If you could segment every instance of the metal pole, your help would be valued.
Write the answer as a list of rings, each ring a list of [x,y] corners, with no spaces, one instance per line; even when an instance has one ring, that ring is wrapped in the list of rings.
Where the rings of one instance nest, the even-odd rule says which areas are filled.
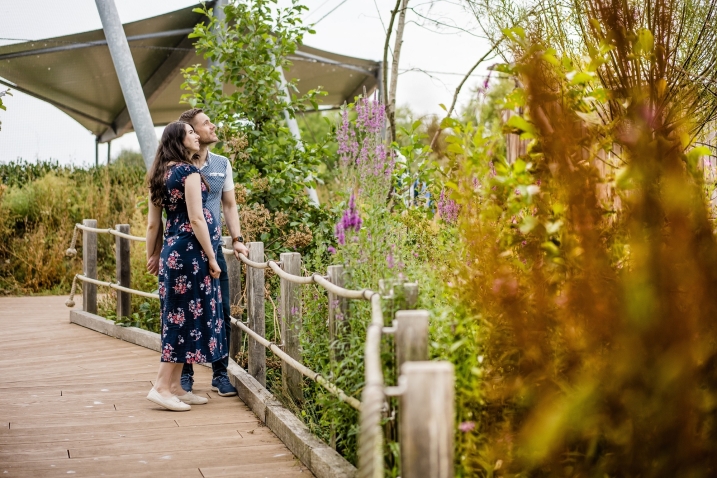
[[[217,21],[221,22],[225,20],[224,6],[226,6],[229,0],[216,0],[215,4],[213,8],[213,14]],[[223,63],[219,62],[209,61],[209,67],[215,66],[219,68],[223,68]]]
[[[107,42],[131,120],[139,142],[146,168],[149,169],[153,161],[158,142],[149,110],[134,63],[125,34],[114,0],[95,0]]]
[[[304,151],[300,130],[296,118],[291,116],[288,110],[284,108],[284,117],[288,128],[297,142],[297,146],[300,151]],[[276,68],[280,78],[278,86],[281,94],[283,94],[287,103],[291,103],[291,96],[288,88],[283,69],[279,65]],[[314,188],[307,187],[305,188],[311,202],[317,206],[320,204],[317,192]],[[311,181],[313,179],[311,174],[307,177],[307,181]]]
[[[95,167],[98,167],[98,157],[99,151],[98,153],[99,147],[99,137],[96,137],[95,146]]]
[[[107,144],[107,163],[108,167],[110,165],[111,155],[111,141],[108,141]]]

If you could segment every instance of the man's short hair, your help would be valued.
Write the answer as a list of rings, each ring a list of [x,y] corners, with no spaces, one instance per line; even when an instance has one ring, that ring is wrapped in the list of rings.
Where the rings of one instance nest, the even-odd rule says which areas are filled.
[[[182,113],[178,119],[178,121],[187,123],[191,124],[196,115],[203,113],[203,109],[197,108],[193,108]]]

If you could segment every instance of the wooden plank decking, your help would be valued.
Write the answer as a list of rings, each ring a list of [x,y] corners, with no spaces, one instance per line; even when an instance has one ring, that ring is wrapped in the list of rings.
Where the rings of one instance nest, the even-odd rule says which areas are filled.
[[[222,398],[210,391],[211,371],[205,367],[195,366],[195,392],[210,397],[209,403],[180,413],[163,410],[145,399],[157,372],[159,356],[156,352],[112,338],[70,323],[64,297],[7,297],[0,300],[0,477],[52,477],[56,476],[127,477],[308,477],[313,476],[237,397]]]

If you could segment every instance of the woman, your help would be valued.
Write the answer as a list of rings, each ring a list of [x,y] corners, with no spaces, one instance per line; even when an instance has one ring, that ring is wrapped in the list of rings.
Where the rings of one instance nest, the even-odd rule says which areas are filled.
[[[148,178],[150,201],[147,234],[148,271],[154,268],[149,259],[156,247],[162,212],[166,212],[166,225],[159,263],[159,289],[162,324],[162,345],[161,360],[157,380],[146,398],[159,405],[173,411],[191,410],[191,404],[207,404],[207,398],[184,392],[180,380],[183,363],[213,362],[226,356],[229,351],[224,350],[224,321],[219,280],[220,269],[215,256],[221,237],[219,218],[213,218],[203,204],[209,187],[192,162],[192,158],[200,150],[199,137],[188,123],[175,122],[165,128]]]

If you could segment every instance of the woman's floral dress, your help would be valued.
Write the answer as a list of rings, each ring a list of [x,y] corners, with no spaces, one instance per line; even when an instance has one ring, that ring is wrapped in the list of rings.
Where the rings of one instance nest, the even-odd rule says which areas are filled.
[[[226,343],[220,284],[219,279],[214,279],[210,276],[208,259],[193,231],[188,214],[185,196],[185,180],[191,174],[200,172],[195,166],[180,163],[171,167],[166,176],[167,195],[163,204],[167,219],[159,266],[159,293],[161,305],[162,331],[162,350],[161,361],[166,362],[194,363],[213,362],[225,357],[229,352],[223,348]],[[213,248],[217,250],[221,237],[221,226],[206,207],[202,209],[208,226]],[[202,202],[206,202],[207,190],[202,181]]]

